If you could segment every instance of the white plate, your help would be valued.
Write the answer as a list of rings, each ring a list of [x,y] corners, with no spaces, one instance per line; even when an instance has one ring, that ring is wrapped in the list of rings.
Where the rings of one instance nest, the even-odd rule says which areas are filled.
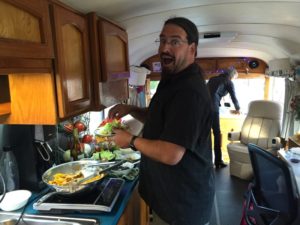
[[[123,149],[115,150],[114,152],[116,156],[115,160],[133,160],[131,161],[139,160],[141,157],[141,155],[139,151],[134,151],[130,148],[127,148]]]
[[[12,211],[17,210],[25,206],[32,194],[30,191],[26,190],[14,190],[16,191],[7,192],[3,200],[0,204],[0,208],[5,211]],[[2,194],[0,197],[1,200],[2,196]]]

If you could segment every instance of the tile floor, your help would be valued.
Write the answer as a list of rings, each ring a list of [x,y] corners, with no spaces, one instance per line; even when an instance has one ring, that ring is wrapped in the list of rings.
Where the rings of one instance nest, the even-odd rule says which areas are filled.
[[[243,196],[248,186],[249,182],[230,176],[229,171],[229,165],[226,168],[215,170],[216,180],[216,193],[211,220],[210,221],[210,225],[239,225],[242,213]],[[150,225],[154,225],[151,222]]]
[[[247,189],[249,182],[230,176],[229,171],[229,165],[226,168],[215,170],[216,180],[216,194],[213,209],[212,217],[210,221],[210,225],[239,225],[242,214],[242,210],[243,198],[244,194]]]

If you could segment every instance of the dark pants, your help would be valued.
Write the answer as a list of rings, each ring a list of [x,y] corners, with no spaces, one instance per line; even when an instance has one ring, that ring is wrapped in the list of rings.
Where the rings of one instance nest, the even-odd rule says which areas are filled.
[[[220,124],[219,111],[215,112],[213,112],[212,129],[213,129],[214,141],[214,148],[215,160],[215,164],[222,161],[221,143],[221,137]]]

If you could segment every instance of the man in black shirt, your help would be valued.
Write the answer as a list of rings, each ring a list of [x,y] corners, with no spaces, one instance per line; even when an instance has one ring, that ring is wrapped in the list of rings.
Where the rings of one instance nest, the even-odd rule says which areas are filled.
[[[174,225],[207,225],[210,218],[214,194],[214,178],[210,135],[211,125],[211,103],[205,82],[199,67],[194,61],[197,54],[198,36],[197,28],[191,21],[181,17],[175,17],[166,21],[158,39],[159,45],[159,52],[162,68],[161,80],[148,108],[140,108],[130,105],[117,105],[109,111],[109,118],[115,117],[119,118],[129,114],[141,121],[145,122],[142,137],[136,137],[123,130],[115,130],[115,136],[111,139],[120,147],[131,147],[140,151],[142,155],[140,164],[139,191],[141,196],[159,218],[167,224]]]
[[[216,169],[228,166],[222,161],[221,140],[220,121],[219,114],[219,110],[220,102],[223,97],[229,93],[236,110],[232,113],[239,114],[240,107],[237,99],[235,93],[234,85],[232,79],[237,77],[238,75],[237,71],[233,68],[229,68],[223,73],[218,76],[211,78],[207,84],[209,89],[213,104],[213,119],[212,126],[214,137],[214,147],[215,159],[214,161]]]

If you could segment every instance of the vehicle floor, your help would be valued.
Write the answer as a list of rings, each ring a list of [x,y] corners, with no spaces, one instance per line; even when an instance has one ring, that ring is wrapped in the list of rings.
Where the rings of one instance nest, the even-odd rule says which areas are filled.
[[[244,193],[246,192],[249,182],[229,175],[229,166],[226,167],[221,169],[215,170],[216,184],[216,193],[212,212],[212,216],[210,220],[209,225],[239,225],[242,215],[242,209],[244,197]],[[154,225],[154,223],[150,222],[150,225]],[[159,223],[155,223],[155,225],[160,225]]]
[[[212,212],[212,216],[209,225],[239,225],[242,215],[242,209],[244,197],[244,193],[246,192],[249,182],[232,176],[230,176],[229,170],[229,166],[221,169],[215,170],[216,184],[216,193]]]

